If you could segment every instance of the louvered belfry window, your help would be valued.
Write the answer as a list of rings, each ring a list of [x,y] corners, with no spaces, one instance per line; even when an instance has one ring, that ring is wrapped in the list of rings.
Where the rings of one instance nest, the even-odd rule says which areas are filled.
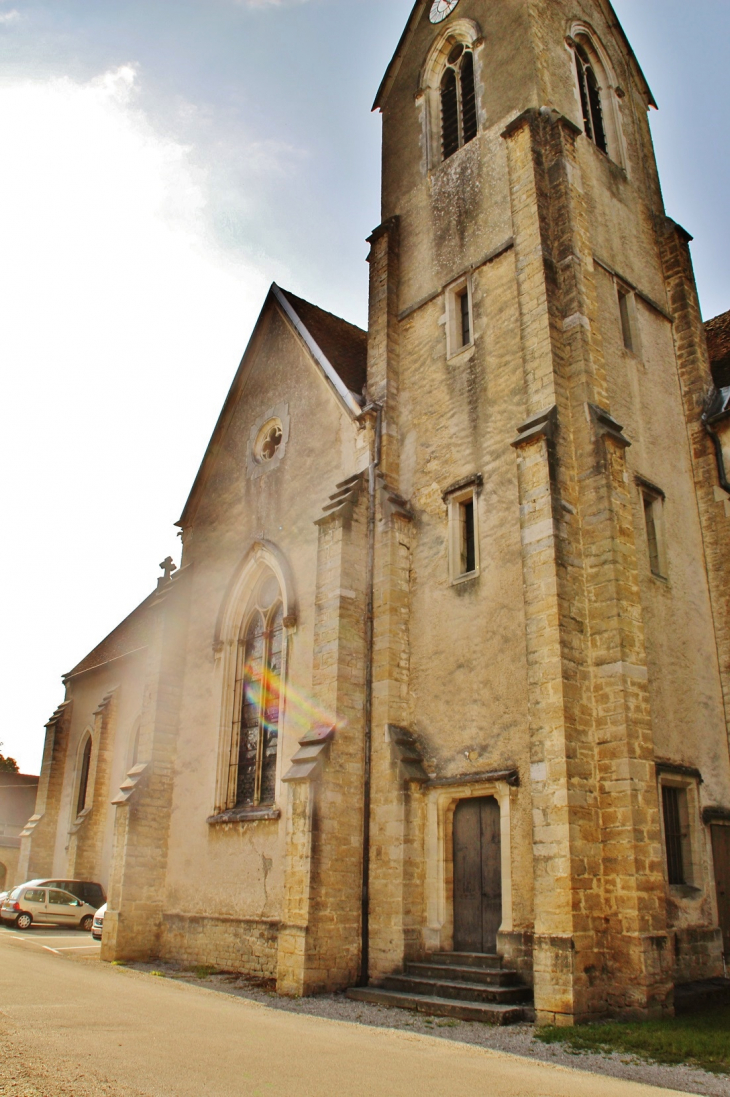
[[[442,154],[444,161],[477,136],[478,128],[474,60],[472,52],[465,49],[461,43],[456,43],[448,56],[448,66],[445,71],[441,83]]]
[[[239,660],[235,685],[234,716],[236,725],[232,744],[229,803],[238,808],[274,805],[278,744],[283,643],[283,609],[280,601],[265,616],[259,610],[255,611],[239,644]]]
[[[594,66],[586,49],[576,42],[576,60],[585,133],[604,153],[608,154],[608,149],[601,98],[601,90]]]

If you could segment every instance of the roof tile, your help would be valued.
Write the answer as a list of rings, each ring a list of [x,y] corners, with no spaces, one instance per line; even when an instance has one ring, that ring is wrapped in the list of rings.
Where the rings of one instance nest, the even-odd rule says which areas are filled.
[[[716,363],[730,356],[730,310],[706,322],[704,326],[707,338],[710,361]]]
[[[358,327],[300,298],[286,290],[281,290],[311,335],[349,390],[359,397],[362,393],[367,377],[367,333]]]

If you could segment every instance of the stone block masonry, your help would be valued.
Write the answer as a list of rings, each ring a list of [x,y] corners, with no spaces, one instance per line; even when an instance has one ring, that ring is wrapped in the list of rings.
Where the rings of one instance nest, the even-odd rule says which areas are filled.
[[[277,955],[279,931],[279,920],[249,919],[200,914],[164,913],[160,952],[160,959],[188,965],[209,965],[222,970],[240,973],[260,980],[275,980],[277,972]]]

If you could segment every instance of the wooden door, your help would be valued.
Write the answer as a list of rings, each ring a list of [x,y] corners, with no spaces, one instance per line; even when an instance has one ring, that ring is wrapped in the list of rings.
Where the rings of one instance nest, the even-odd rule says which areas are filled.
[[[730,826],[722,826],[716,825],[711,827],[712,835],[713,854],[719,918],[719,923],[723,933],[724,949],[726,957],[730,958]]]
[[[454,881],[454,949],[461,952],[492,953],[496,951],[496,938],[502,919],[501,846],[499,804],[494,797],[463,800],[456,808],[453,827]]]

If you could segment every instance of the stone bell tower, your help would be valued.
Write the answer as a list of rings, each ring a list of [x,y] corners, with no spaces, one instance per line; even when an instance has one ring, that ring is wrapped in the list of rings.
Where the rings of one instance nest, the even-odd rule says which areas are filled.
[[[420,948],[449,947],[449,818],[427,792],[391,787],[377,763],[378,726],[408,725],[435,784],[457,790],[512,767],[520,786],[507,791],[502,812],[502,870],[509,876],[510,910],[497,940],[501,951],[533,973],[538,1018],[565,1024],[611,1012],[646,1015],[671,1011],[677,939],[667,917],[684,925],[667,880],[661,773],[685,768],[706,727],[723,759],[717,779],[727,797],[727,734],[714,632],[712,584],[704,565],[705,518],[698,516],[686,422],[695,414],[678,379],[678,367],[700,388],[707,367],[686,236],[664,213],[648,120],[651,92],[608,0],[418,0],[375,101],[383,117],[382,225],[372,236],[368,396],[382,406],[381,475],[413,512],[407,574],[408,659],[383,674],[374,701],[376,805],[371,838],[385,877],[395,857],[386,804],[406,796],[412,853],[425,869],[412,872],[408,902],[379,917],[375,881],[371,903],[371,950],[377,974]],[[705,907],[707,975],[720,960],[709,907]],[[680,327],[692,337],[678,342],[677,302],[685,302]],[[696,862],[706,864],[700,820]],[[376,605],[375,636],[388,633]],[[694,559],[696,589],[686,588]]]

